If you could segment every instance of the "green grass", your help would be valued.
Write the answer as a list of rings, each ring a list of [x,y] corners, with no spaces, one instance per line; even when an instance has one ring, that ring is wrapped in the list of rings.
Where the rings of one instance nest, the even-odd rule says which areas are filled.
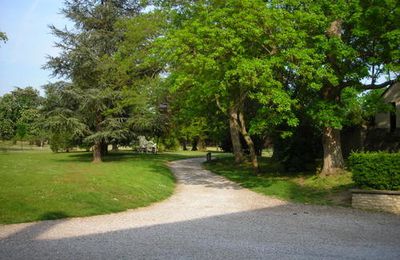
[[[200,152],[186,152],[151,155],[143,154],[139,155],[128,152],[111,153],[101,164],[91,164],[91,154],[82,152],[66,153],[54,153],[42,151],[0,152],[0,223],[4,224],[70,217],[95,215],[121,211],[128,209],[146,206],[154,202],[165,199],[173,193],[175,179],[166,165],[167,161],[197,156],[205,156]]]
[[[331,205],[350,206],[350,194],[347,190],[353,186],[351,178],[351,173],[347,172],[339,176],[319,177],[314,173],[309,173],[293,174],[283,172],[280,166],[269,158],[260,158],[261,173],[257,176],[252,173],[251,166],[247,164],[239,165],[235,165],[233,158],[220,158],[209,163],[205,163],[205,167],[215,173],[223,176],[238,183],[242,186],[262,194],[271,196],[293,202],[300,203],[326,205]]]

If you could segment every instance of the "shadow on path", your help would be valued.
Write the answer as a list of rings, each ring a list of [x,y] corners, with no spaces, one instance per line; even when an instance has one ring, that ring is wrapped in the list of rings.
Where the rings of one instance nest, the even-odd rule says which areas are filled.
[[[291,205],[209,217],[158,225],[147,226],[97,234],[69,237],[63,237],[62,233],[58,234],[58,238],[46,238],[46,232],[58,225],[62,226],[62,221],[48,221],[36,223],[0,241],[0,259],[76,259],[80,258],[91,259],[139,258],[143,259],[214,258],[240,259],[251,258],[289,258],[312,259],[330,258],[369,259],[400,259],[400,253],[400,218],[395,216],[344,210],[333,211],[328,208],[320,207],[308,207],[308,212],[298,211],[302,208]]]

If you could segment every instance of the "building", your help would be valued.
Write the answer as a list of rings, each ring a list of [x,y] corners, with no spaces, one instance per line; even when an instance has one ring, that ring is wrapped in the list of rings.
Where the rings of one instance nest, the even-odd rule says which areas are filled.
[[[394,109],[390,112],[386,112],[378,113],[375,117],[375,128],[387,130],[389,132],[394,132],[400,129],[400,82],[399,82],[389,87],[383,94],[382,97],[385,102],[392,105]]]
[[[353,151],[389,151],[393,152],[400,151],[400,82],[391,85],[382,95],[382,98],[384,102],[392,105],[394,109],[389,112],[381,112],[375,115],[373,124],[368,126],[357,126],[345,129],[342,132],[342,148],[343,154],[346,158]]]

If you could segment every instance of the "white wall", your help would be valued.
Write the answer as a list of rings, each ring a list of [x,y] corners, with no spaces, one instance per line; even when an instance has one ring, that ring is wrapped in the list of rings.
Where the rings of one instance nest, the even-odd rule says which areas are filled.
[[[390,113],[377,113],[375,117],[375,127],[378,128],[389,129],[390,127]]]

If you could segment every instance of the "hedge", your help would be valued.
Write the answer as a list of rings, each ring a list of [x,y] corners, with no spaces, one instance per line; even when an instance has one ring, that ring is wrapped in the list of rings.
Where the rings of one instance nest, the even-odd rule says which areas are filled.
[[[354,182],[359,188],[385,190],[400,190],[400,153],[374,152],[368,153],[352,153],[349,159],[350,168],[353,174],[352,177]]]

